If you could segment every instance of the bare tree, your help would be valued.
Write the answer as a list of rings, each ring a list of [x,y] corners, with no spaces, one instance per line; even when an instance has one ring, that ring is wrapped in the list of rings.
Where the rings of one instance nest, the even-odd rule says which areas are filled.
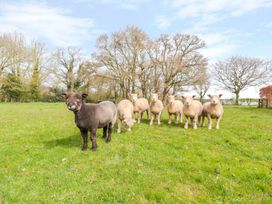
[[[20,76],[20,67],[23,62],[24,62],[25,58],[25,50],[26,46],[25,39],[23,35],[18,33],[3,33],[0,37],[0,77],[4,71],[8,69],[9,69],[9,71],[19,76]]]
[[[141,90],[143,96],[147,97],[150,92],[162,92],[162,98],[165,99],[166,94],[168,94],[170,90],[174,91],[179,90],[184,86],[192,85],[194,83],[198,80],[200,74],[205,74],[207,61],[198,51],[205,46],[205,42],[195,36],[177,34],[173,36],[163,35],[159,38],[155,40],[150,39],[143,31],[138,28],[132,27],[128,27],[120,32],[116,32],[109,36],[107,35],[103,35],[98,38],[97,43],[98,51],[96,55],[98,60],[108,71],[108,78],[118,81],[123,97],[128,97],[128,93]]]
[[[76,87],[77,89],[78,83],[78,73],[82,59],[80,51],[80,49],[75,47],[69,47],[65,48],[60,48],[55,51],[52,56],[52,59],[54,59],[54,63],[52,72],[56,78],[56,79],[62,83],[66,86],[67,91],[74,91]]]
[[[205,95],[208,91],[210,87],[210,82],[209,77],[207,73],[203,73],[193,86],[193,90],[199,95],[200,99],[200,101],[202,101]]]
[[[205,68],[207,64],[207,60],[199,53],[199,49],[205,47],[205,43],[200,39],[197,36],[177,34],[172,37],[167,35],[163,35],[155,41],[155,46],[151,52],[149,50],[149,55],[154,64],[159,67],[161,73],[162,87],[162,96],[163,101],[171,89],[175,92],[176,90],[181,88],[181,87],[190,85],[196,82],[199,77],[201,73],[205,72]]]
[[[144,65],[146,52],[145,51],[146,46],[145,45],[148,39],[147,35],[140,29],[135,27],[128,27],[123,30],[119,32],[112,33],[110,36],[105,34],[100,36],[97,41],[97,45],[98,51],[97,56],[97,60],[108,70],[109,78],[111,78],[118,82],[122,92],[123,97],[128,97],[129,92],[135,92],[137,86],[138,72],[142,73],[146,70]]]
[[[77,75],[76,86],[78,89],[79,90],[88,93],[91,86],[93,86],[95,82],[94,81],[95,78],[97,78],[97,71],[99,67],[99,63],[96,62],[92,59],[88,59],[90,60],[85,60],[80,63],[79,68],[77,72]]]
[[[237,106],[239,104],[239,100],[240,92],[252,86],[256,86],[266,82],[269,70],[271,67],[271,63],[267,61],[257,58],[234,56],[224,61],[220,61],[214,64],[213,69],[214,76],[220,86],[225,89],[235,94],[235,102]]]

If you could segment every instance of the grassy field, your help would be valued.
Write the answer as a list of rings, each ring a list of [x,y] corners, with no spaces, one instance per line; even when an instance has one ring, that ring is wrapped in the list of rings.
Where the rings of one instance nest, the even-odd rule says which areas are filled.
[[[249,107],[242,107],[226,106],[220,130],[203,128],[196,130],[189,129],[185,130],[178,125],[168,126],[167,121],[167,114],[164,110],[162,125],[149,127],[145,119],[142,124],[134,126],[132,132],[119,134],[114,132],[111,143],[107,144],[101,138],[102,130],[99,131],[98,148],[96,152],[89,151],[81,152],[81,139],[80,134],[74,123],[73,114],[67,110],[64,103],[55,104],[41,103],[29,103],[27,104],[0,104],[0,203],[164,203],[272,203],[272,110]]]

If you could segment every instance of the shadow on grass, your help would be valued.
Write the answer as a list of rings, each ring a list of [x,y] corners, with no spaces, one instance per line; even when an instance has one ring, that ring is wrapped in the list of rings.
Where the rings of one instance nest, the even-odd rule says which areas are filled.
[[[76,147],[81,147],[82,143],[82,139],[80,135],[78,134],[76,135],[71,135],[67,137],[55,139],[54,140],[46,141],[44,143],[47,148],[54,148],[58,146],[67,147],[67,148]]]
[[[141,123],[148,124],[149,125],[150,120],[148,120],[147,118],[143,118],[141,119]],[[137,120],[136,120],[137,121]],[[137,123],[137,122],[136,123]]]
[[[167,126],[171,127],[169,126],[176,127],[183,127],[184,126],[184,122],[182,123],[181,124],[179,120],[178,124],[176,124],[175,119],[174,121],[173,119],[171,124],[168,124],[169,120],[170,119],[162,119],[161,122],[161,124],[165,125],[163,126]]]
[[[79,132],[78,134],[67,136],[69,137],[60,138],[48,141],[45,141],[44,143],[47,148],[54,148],[58,146],[60,146],[68,148],[75,147],[80,147],[81,149],[82,143],[82,138]],[[97,138],[98,140],[102,139],[102,135],[98,133],[97,134]],[[91,144],[90,135],[90,133],[88,133],[88,143]]]

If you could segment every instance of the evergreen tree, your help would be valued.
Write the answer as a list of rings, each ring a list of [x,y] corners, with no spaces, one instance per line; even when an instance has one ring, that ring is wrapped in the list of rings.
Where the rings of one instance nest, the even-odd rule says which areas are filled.
[[[3,82],[2,87],[2,93],[5,97],[7,101],[20,101],[21,97],[22,99],[23,97],[26,92],[26,88],[22,82],[21,83],[20,77],[19,77],[12,73],[9,73]]]
[[[32,78],[30,83],[30,87],[29,94],[30,92],[30,97],[32,100],[36,100],[40,98],[40,73],[39,64],[39,60],[37,60],[33,68]]]

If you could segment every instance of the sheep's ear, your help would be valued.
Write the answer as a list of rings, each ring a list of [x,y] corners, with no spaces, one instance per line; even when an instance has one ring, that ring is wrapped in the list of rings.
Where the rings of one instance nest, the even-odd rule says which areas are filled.
[[[219,98],[221,98],[223,95],[224,94],[219,94]]]
[[[66,99],[67,99],[68,95],[65,91],[64,93],[61,94],[62,97]]]
[[[197,95],[193,95],[192,98],[195,98],[196,96]]]
[[[182,99],[185,99],[185,96],[182,95]]]
[[[81,95],[83,100],[84,99],[89,95],[85,93],[84,93]]]
[[[209,93],[208,96],[210,99],[212,97]],[[219,97],[220,97],[220,96],[219,95]]]

